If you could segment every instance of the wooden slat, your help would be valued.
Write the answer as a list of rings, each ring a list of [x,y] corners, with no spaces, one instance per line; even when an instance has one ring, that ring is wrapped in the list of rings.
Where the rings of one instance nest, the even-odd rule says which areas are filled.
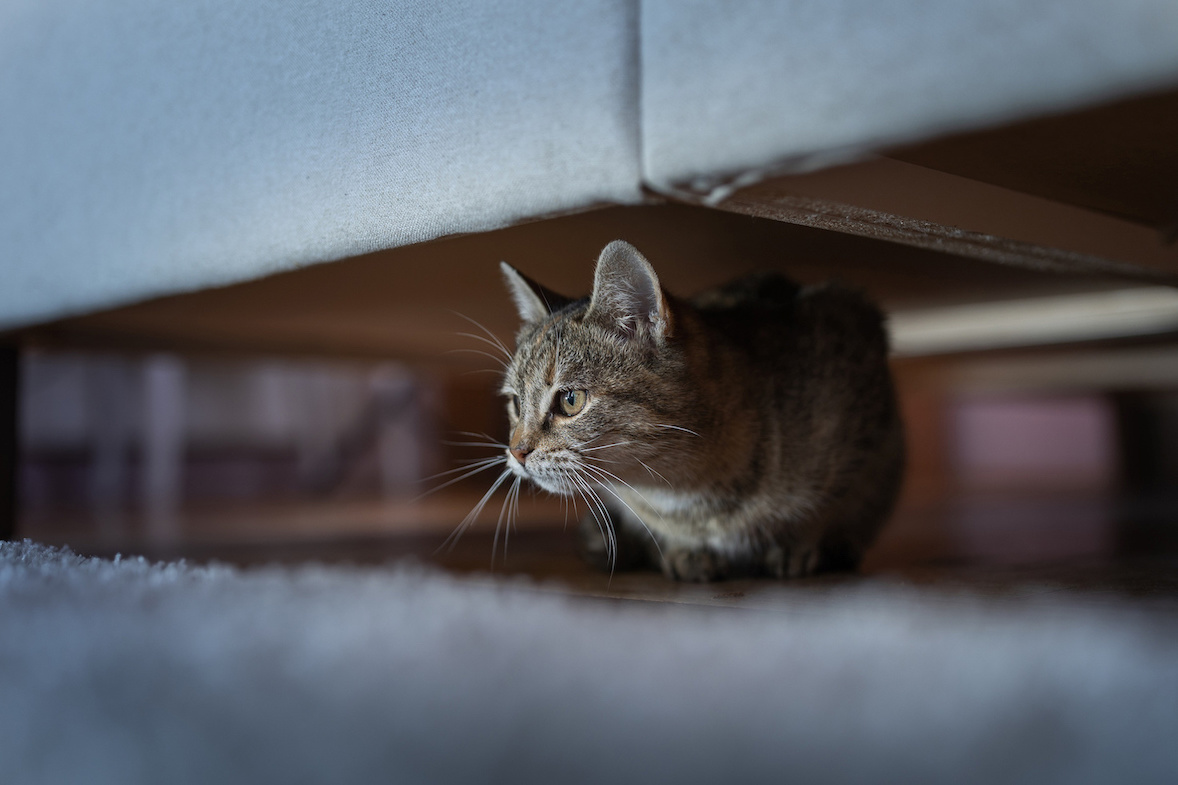
[[[910,164],[882,158],[813,173],[775,178],[737,191],[713,206],[722,210],[872,238],[992,262],[1038,270],[1077,273],[1105,273],[1137,279],[1168,283],[1178,282],[1178,245],[1167,244],[1159,231],[1115,217]]]

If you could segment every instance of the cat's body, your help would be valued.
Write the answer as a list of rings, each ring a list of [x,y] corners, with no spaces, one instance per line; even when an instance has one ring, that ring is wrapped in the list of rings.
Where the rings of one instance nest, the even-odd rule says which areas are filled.
[[[819,569],[854,567],[890,512],[903,470],[903,438],[886,359],[886,339],[879,310],[857,294],[834,286],[800,287],[777,275],[744,279],[684,302],[664,293],[647,261],[631,246],[617,241],[602,251],[592,298],[569,302],[504,267],[524,320],[503,390],[513,398],[509,470],[552,492],[585,497],[594,511],[583,522],[587,555],[607,566],[657,566],[673,579],[708,580],[744,574],[805,575]]]

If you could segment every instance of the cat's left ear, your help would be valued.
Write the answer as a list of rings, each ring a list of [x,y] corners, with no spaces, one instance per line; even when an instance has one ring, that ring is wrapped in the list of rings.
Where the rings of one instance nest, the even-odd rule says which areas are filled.
[[[522,320],[526,322],[536,322],[546,318],[554,311],[573,301],[542,286],[524,275],[506,262],[501,262],[500,267]]]
[[[672,323],[670,308],[653,267],[638,250],[628,243],[618,240],[606,246],[598,258],[591,302],[587,318],[595,317],[617,330],[626,338],[645,336],[660,342],[671,335]]]

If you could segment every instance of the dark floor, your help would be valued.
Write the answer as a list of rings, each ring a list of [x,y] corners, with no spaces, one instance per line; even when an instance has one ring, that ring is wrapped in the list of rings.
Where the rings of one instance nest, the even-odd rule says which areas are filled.
[[[80,553],[105,556],[141,554],[153,559],[186,559],[197,562],[218,561],[244,566],[316,562],[376,565],[411,559],[488,581],[521,575],[535,579],[538,590],[634,600],[767,609],[787,607],[798,599],[837,588],[886,585],[931,588],[949,598],[967,593],[1014,600],[1043,595],[1067,595],[1092,603],[1131,599],[1178,612],[1178,507],[1169,500],[1130,503],[1073,493],[1069,494],[967,497],[900,509],[858,573],[828,574],[800,580],[737,580],[704,585],[676,584],[653,572],[617,572],[613,576],[589,569],[576,556],[573,532],[552,523],[544,507],[535,508],[507,543],[494,544],[493,521],[466,533],[452,550],[439,549],[449,527],[446,519],[409,531],[361,525],[315,529],[307,521],[358,514],[356,506],[332,505],[301,513],[300,524],[285,532],[278,525],[289,516],[270,510],[266,523],[253,530],[237,526],[230,537],[225,530],[163,542],[129,536],[102,539],[77,528],[26,530],[19,534],[51,544],[68,544]],[[239,510],[240,521],[250,518]]]

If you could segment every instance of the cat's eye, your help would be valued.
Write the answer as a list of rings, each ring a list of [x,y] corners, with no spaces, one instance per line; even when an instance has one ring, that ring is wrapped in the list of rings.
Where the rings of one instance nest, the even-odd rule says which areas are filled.
[[[570,417],[577,415],[584,409],[587,399],[587,392],[584,390],[563,390],[558,393],[557,400],[559,410],[562,415]]]
[[[511,413],[517,418],[520,414],[520,403],[518,395],[512,395],[511,400]]]

